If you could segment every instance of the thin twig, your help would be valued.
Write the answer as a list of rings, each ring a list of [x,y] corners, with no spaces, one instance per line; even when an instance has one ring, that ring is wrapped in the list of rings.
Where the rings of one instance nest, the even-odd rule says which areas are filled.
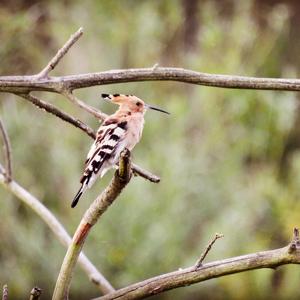
[[[209,252],[216,241],[218,239],[224,237],[224,236],[225,235],[216,233],[214,237],[209,243],[195,264],[194,267],[197,269],[202,266],[202,264],[208,253]]]
[[[293,235],[293,239],[289,246],[289,253],[293,253],[294,252],[298,249],[300,249],[300,245],[299,230],[298,228],[294,228]]]
[[[20,200],[31,208],[45,223],[51,230],[61,243],[63,246],[68,247],[71,242],[71,238],[63,226],[56,218],[47,207],[44,206],[41,202],[16,182],[12,180],[10,183],[6,183],[4,175],[0,175],[0,183]],[[105,294],[114,291],[114,289],[111,285],[106,279],[97,269],[87,257],[81,252],[79,259],[79,265],[85,272],[88,276],[91,282],[92,282]],[[0,164],[0,169],[2,167]]]
[[[3,287],[2,300],[8,300],[8,286],[6,283]]]
[[[85,213],[73,237],[71,245],[70,245],[66,254],[57,280],[52,300],[60,300],[67,299],[72,276],[77,260],[78,256],[91,229],[107,209],[115,200],[130,180],[130,151],[126,149],[120,154],[119,168],[115,173],[114,177],[104,191],[98,196]]]
[[[39,79],[42,79],[47,77],[49,73],[50,72],[54,69],[59,62],[72,46],[81,36],[83,33],[83,28],[79,28],[79,30],[75,33],[73,34],[61,49],[59,49],[55,56],[51,59],[47,66],[39,73],[35,76]]]
[[[104,120],[107,116],[106,114],[98,110],[93,107],[88,105],[76,97],[70,90],[66,89],[63,93],[64,96],[73,103],[79,107],[83,109],[91,114],[97,118],[97,119]]]
[[[139,176],[144,178],[150,181],[151,182],[155,183],[159,183],[160,181],[160,177],[156,176],[158,175],[153,174],[150,172],[142,168],[137,165],[132,163],[132,170],[135,175],[139,175]]]
[[[55,106],[40,99],[30,94],[16,94],[18,95],[34,104],[36,106],[44,110],[49,113],[50,113],[71,124],[80,129],[86,133],[91,137],[94,139],[95,137],[95,132],[88,126],[84,123],[78,119],[73,118],[72,116],[66,113],[59,109]]]
[[[41,296],[42,292],[42,289],[38,287],[34,287],[31,291],[30,293],[30,297],[29,300],[39,300]]]
[[[131,285],[101,297],[93,299],[96,300],[114,300],[112,299],[124,300],[143,299],[169,290],[190,285],[211,279],[219,277],[255,269],[268,268],[274,269],[279,266],[287,264],[300,264],[300,245],[291,254],[289,251],[291,245],[285,246],[287,247],[272,250],[254,253],[246,255],[229,258],[204,264],[199,268],[191,267],[168,273],[151,278],[145,280]]]
[[[4,146],[4,154],[6,163],[5,176],[7,182],[10,182],[12,179],[12,161],[11,148],[9,138],[7,132],[3,123],[1,119],[0,120],[0,129],[3,140]]]

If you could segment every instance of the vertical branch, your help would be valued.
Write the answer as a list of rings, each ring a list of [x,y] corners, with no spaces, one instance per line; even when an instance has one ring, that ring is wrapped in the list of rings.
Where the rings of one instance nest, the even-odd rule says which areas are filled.
[[[6,283],[3,287],[2,298],[2,300],[8,300],[8,287]]]
[[[130,152],[126,148],[120,155],[119,168],[115,173],[114,177],[104,191],[95,200],[88,209],[84,215],[74,235],[71,243],[66,254],[57,279],[55,288],[52,299],[57,300],[68,299],[69,289],[74,269],[78,258],[87,236],[92,228],[102,215],[118,196],[130,180],[131,176],[131,169]]]
[[[0,120],[0,129],[4,144],[4,153],[6,162],[6,166],[5,177],[7,182],[10,182],[12,179],[12,167],[11,152],[11,148],[9,138],[3,123],[1,119]]]

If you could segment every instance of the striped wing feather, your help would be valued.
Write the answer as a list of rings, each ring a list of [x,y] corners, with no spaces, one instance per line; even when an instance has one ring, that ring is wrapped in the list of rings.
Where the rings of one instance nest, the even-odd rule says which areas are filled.
[[[97,177],[100,175],[102,176],[108,168],[112,167],[115,162],[114,156],[120,152],[116,151],[121,143],[125,136],[127,123],[126,121],[122,122],[118,122],[114,119],[107,119],[103,124],[98,130],[96,139],[89,151],[86,160],[85,169],[80,181],[82,185],[80,189],[76,195],[72,203],[72,207],[75,207],[79,199],[82,194],[87,188],[92,186]]]

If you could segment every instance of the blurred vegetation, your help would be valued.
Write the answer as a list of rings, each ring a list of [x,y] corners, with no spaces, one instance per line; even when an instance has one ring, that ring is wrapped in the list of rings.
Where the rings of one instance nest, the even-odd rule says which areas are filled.
[[[206,260],[219,259],[284,246],[290,241],[293,226],[299,226],[300,210],[300,131],[300,110],[297,93],[288,92],[232,90],[203,87],[171,82],[141,82],[98,87],[81,90],[76,93],[88,103],[110,114],[115,108],[98,100],[101,92],[115,92],[135,94],[150,103],[159,105],[172,113],[169,118],[149,111],[142,141],[134,151],[134,161],[162,177],[161,183],[156,185],[139,178],[133,180],[115,204],[108,211],[87,240],[83,250],[117,288],[140,280],[194,263],[209,239],[218,231],[226,236],[218,242]],[[53,73],[62,75],[131,67],[148,67],[158,63],[164,66],[176,66],[200,71],[266,77],[299,77],[299,47],[300,3],[296,1],[271,0],[181,1],[48,1],[2,0],[0,8],[0,75],[37,73],[74,31],[83,25],[85,33]],[[111,173],[89,191],[76,209],[70,209],[70,203],[78,187],[85,157],[92,141],[80,131],[39,110],[23,100],[8,94],[1,94],[0,112],[11,138],[15,179],[50,208],[72,234],[85,209],[108,181]],[[13,299],[25,299],[34,285],[42,287],[44,299],[50,298],[65,250],[38,217],[1,187],[0,192],[0,286],[7,282]],[[299,266],[286,266],[275,270],[261,270],[229,276],[159,295],[155,299],[300,299],[299,281],[300,271]],[[99,295],[95,287],[78,267],[74,277],[71,292],[72,299],[86,299]],[[98,124],[91,116],[72,106],[60,96],[43,93],[43,97],[96,128]]]

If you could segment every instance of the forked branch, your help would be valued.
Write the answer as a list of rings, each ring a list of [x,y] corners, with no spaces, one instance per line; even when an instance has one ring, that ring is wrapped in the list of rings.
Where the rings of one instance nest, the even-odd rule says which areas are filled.
[[[112,299],[125,300],[142,299],[173,289],[186,286],[219,277],[250,270],[265,268],[270,268],[274,269],[285,264],[300,264],[300,250],[299,233],[298,229],[295,229],[292,242],[287,246],[283,248],[255,253],[231,258],[203,264],[198,269],[194,266],[158,276],[137,283],[118,290],[117,291],[93,300],[114,300]]]
[[[32,94],[33,91],[45,91],[58,93],[66,97],[71,102],[100,120],[104,120],[107,115],[99,110],[88,105],[76,97],[73,93],[74,88],[70,85],[66,84],[62,81],[56,83],[52,82],[53,77],[49,78],[48,75],[55,67],[69,50],[83,34],[83,30],[81,27],[77,32],[72,35],[62,48],[60,48],[56,54],[42,71],[36,75],[22,76],[0,76],[0,92],[7,92],[15,94],[29,101],[38,107],[55,116],[86,132],[90,137],[95,138],[95,132],[88,126],[81,121],[60,110],[55,106],[40,99]],[[157,183],[161,180],[159,177],[140,167],[133,164],[132,167],[134,174],[138,175],[152,182]],[[19,86],[24,82],[33,82],[36,88],[26,88]],[[42,83],[46,83],[46,88],[44,89],[39,86]],[[12,83],[13,88],[10,87]],[[51,83],[48,84],[50,79]]]

